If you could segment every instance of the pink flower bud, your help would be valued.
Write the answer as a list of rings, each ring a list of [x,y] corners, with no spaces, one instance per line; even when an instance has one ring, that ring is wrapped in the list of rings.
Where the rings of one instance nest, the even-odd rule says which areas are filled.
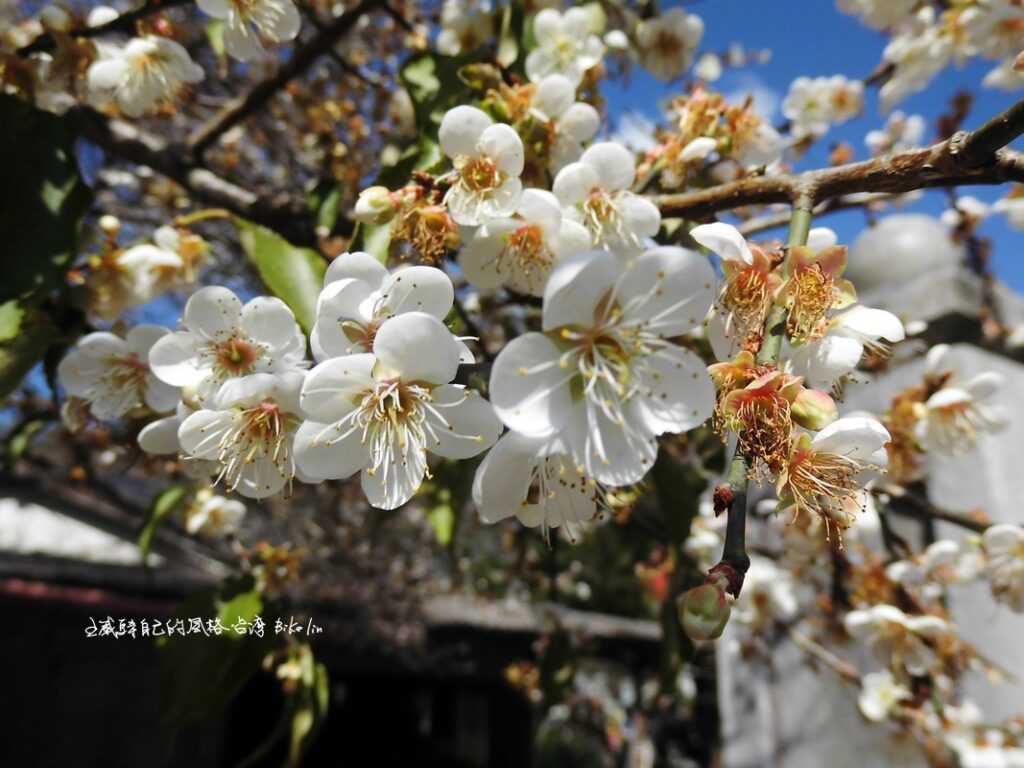
[[[808,389],[802,389],[791,405],[791,414],[794,421],[805,428],[817,431],[822,429],[835,421],[838,417],[837,407],[832,397],[826,393],[818,390]]]

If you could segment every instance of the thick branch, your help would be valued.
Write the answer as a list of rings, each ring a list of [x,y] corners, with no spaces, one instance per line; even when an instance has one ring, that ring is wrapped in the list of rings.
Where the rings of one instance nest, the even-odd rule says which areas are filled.
[[[90,38],[112,33],[121,33],[134,34],[136,22],[153,14],[191,2],[191,0],[157,0],[146,3],[137,9],[123,13],[116,18],[104,24],[72,30],[68,34],[73,37]],[[24,57],[33,53],[53,50],[57,44],[50,33],[43,33],[28,45],[18,50],[18,55]]]
[[[188,138],[187,148],[194,156],[200,156],[210,145],[231,128],[256,112],[290,81],[301,75],[312,66],[319,57],[329,52],[341,37],[351,30],[362,15],[383,4],[383,0],[362,0],[359,4],[319,30],[309,42],[295,50],[293,54],[275,74],[255,85],[245,93],[228,102],[223,109],[194,131]]]
[[[225,208],[233,213],[277,231],[296,244],[308,245],[315,242],[311,219],[307,207],[300,202],[285,197],[279,200],[267,200],[252,192],[218,176],[200,165],[186,160],[182,151],[161,137],[146,133],[124,121],[108,119],[94,110],[79,107],[73,117],[83,136],[114,156],[135,164],[146,166],[178,183],[197,201],[213,206]]]
[[[1024,131],[1024,100],[973,132],[962,132],[929,147],[859,162],[792,175],[752,177],[704,190],[654,197],[664,215],[700,220],[717,212],[753,204],[791,202],[798,193],[807,193],[813,205],[838,196],[864,192],[899,194],[923,188],[972,184],[996,184],[1011,181],[1024,182],[1024,155],[1004,147]]]

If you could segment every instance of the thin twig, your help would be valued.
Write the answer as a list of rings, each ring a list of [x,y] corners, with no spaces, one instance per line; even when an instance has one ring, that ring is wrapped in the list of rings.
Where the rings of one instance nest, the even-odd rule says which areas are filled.
[[[698,191],[652,197],[664,216],[702,219],[717,212],[747,205],[789,202],[798,194],[808,194],[812,206],[824,200],[854,193],[869,192],[899,194],[919,189],[964,184],[995,184],[1010,181],[1024,182],[1024,155],[1005,148],[1006,144],[1024,132],[1024,100],[973,132],[960,132],[949,139],[925,148],[795,175],[752,177]]]
[[[197,128],[189,137],[186,144],[188,151],[197,158],[224,133],[256,112],[291,81],[304,73],[323,55],[330,51],[340,38],[352,29],[362,15],[384,4],[383,0],[362,0],[359,4],[320,29],[309,42],[295,49],[293,55],[271,76],[255,85],[243,94],[232,100],[208,121]]]

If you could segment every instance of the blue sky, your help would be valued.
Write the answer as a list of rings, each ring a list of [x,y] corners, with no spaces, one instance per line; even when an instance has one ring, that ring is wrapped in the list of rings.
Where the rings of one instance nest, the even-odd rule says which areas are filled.
[[[773,94],[780,103],[793,79],[799,76],[829,76],[837,73],[860,79],[870,73],[879,62],[888,37],[862,25],[857,19],[837,11],[833,0],[778,0],[771,2],[744,0],[704,0],[684,5],[688,11],[700,15],[705,23],[705,34],[699,51],[723,52],[732,42],[740,42],[748,49],[771,49],[771,62],[726,72],[714,87],[727,95],[757,89],[770,101]],[[950,97],[961,88],[971,90],[977,97],[965,127],[972,129],[1024,96],[980,87],[982,78],[997,62],[976,59],[959,69],[952,67],[942,72],[925,91],[910,97],[896,107],[904,112],[922,114],[928,122],[927,141],[934,139],[934,119],[947,110]],[[885,117],[878,108],[877,89],[867,89],[864,114],[835,128],[797,164],[798,169],[824,166],[830,144],[844,140],[855,146],[857,160],[870,156],[862,140],[868,131],[883,126]],[[678,94],[680,85],[667,86],[637,69],[627,87],[606,86],[613,126],[615,116],[634,110],[656,119],[659,100]],[[1024,293],[1024,262],[1017,253],[1024,241],[1024,233],[1007,228],[1004,217],[992,216],[982,226],[979,233],[994,239],[993,267],[999,278]],[[865,225],[862,212],[852,211],[832,215],[822,222],[838,231],[842,242],[851,242]],[[923,198],[908,209],[937,214],[945,208],[943,192],[927,192]],[[1000,198],[1006,187],[961,187],[959,193],[973,195],[989,203]],[[783,119],[778,112],[770,117],[777,123]]]

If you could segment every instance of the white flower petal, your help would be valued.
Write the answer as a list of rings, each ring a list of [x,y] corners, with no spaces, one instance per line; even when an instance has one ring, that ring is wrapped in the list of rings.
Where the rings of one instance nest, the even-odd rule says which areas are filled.
[[[530,438],[515,432],[509,432],[500,438],[481,463],[476,472],[473,485],[473,499],[482,522],[492,524],[512,516],[518,516],[526,501],[532,480],[532,471],[538,460],[538,453],[544,441],[537,438]]]
[[[227,338],[234,334],[241,321],[242,303],[234,293],[226,288],[218,286],[208,286],[200,289],[193,294],[186,304],[183,315],[184,324],[190,331],[212,339]]]
[[[619,289],[622,296],[645,296],[644,300],[626,311],[629,320],[644,321],[646,328],[664,337],[678,336],[697,327],[709,312],[715,293],[715,274],[707,258],[693,251],[674,246],[660,246],[648,250],[635,259],[620,281]]]
[[[412,451],[406,464],[395,464],[386,476],[381,470],[373,474],[364,469],[361,475],[361,485],[369,503],[376,508],[387,510],[394,509],[405,503],[415,494],[422,482],[426,469],[426,461],[424,451]]]
[[[633,155],[622,145],[612,142],[600,142],[587,149],[582,156],[580,162],[591,166],[596,171],[600,186],[607,191],[625,190],[631,187],[635,179],[635,161]]]
[[[690,230],[691,237],[699,244],[717,254],[722,260],[738,262],[747,265],[753,265],[753,256],[743,235],[733,226],[720,222],[700,225]]]
[[[567,206],[576,205],[586,200],[594,188],[599,186],[600,181],[596,169],[590,165],[582,162],[573,162],[561,169],[555,177],[553,184],[552,191],[562,204]]]
[[[836,453],[854,460],[867,460],[880,448],[891,440],[891,436],[884,426],[875,419],[864,417],[845,417],[833,422],[816,434],[812,441],[812,448],[817,451]]]
[[[214,460],[219,457],[221,440],[235,425],[235,414],[229,411],[211,410],[198,410],[186,418],[179,426],[178,437],[181,451],[196,458]]]
[[[713,413],[715,401],[715,389],[703,360],[688,350],[672,345],[645,359],[645,367],[641,376],[641,380],[650,393],[639,401],[640,411],[648,427],[654,434],[681,433],[704,423]]]
[[[375,257],[365,252],[346,252],[335,258],[328,267],[324,280],[325,287],[331,283],[348,278],[358,279],[364,281],[373,289],[378,289],[389,274],[387,268]]]
[[[550,120],[561,117],[575,101],[576,93],[576,87],[568,78],[559,74],[553,74],[546,77],[538,84],[532,100],[532,107],[541,112],[545,119]]]
[[[436,411],[427,416],[437,435],[437,441],[429,441],[426,447],[431,452],[448,459],[468,459],[490,448],[501,434],[503,427],[492,406],[474,390],[455,385],[444,385],[433,390],[431,404]]]
[[[449,110],[444,116],[439,131],[439,140],[443,151],[449,157],[475,157],[478,153],[478,144],[484,131],[493,124],[493,120],[481,110],[474,107],[462,105]]]
[[[527,333],[511,341],[499,354],[492,369],[490,384],[491,401],[497,414],[510,428],[528,435],[540,437],[554,434],[565,424],[572,406],[572,399],[569,383],[572,373],[560,367],[558,362],[562,352],[544,335],[537,333]]]
[[[299,400],[301,411],[310,419],[317,422],[332,423],[348,415],[357,405],[357,399],[363,392],[373,389],[375,384],[372,374],[376,359],[374,355],[366,353],[336,358],[320,363],[309,371],[303,384]]]
[[[425,313],[413,312],[399,315],[388,320],[379,328],[374,341],[374,354],[383,363],[400,374],[405,381],[424,381],[436,384],[448,383],[453,379],[458,368],[461,350],[450,330],[438,319]]]
[[[199,345],[197,337],[191,333],[182,331],[170,333],[160,338],[150,350],[149,361],[152,372],[163,381],[174,386],[194,386],[204,377],[205,373],[201,366],[199,354]]]
[[[588,251],[576,255],[559,263],[552,272],[545,289],[543,307],[543,330],[548,331],[567,325],[589,326],[594,322],[594,309],[623,272],[620,260],[613,255],[602,251]]]
[[[480,151],[492,159],[501,172],[517,177],[522,173],[524,165],[524,149],[522,141],[517,132],[507,124],[499,123],[487,127],[480,136],[478,146]]]
[[[454,290],[451,280],[446,273],[439,269],[427,266],[410,266],[398,270],[390,276],[383,286],[381,292],[379,313],[385,316],[415,311],[424,312],[433,316],[439,320],[444,320],[452,309],[454,298]]]
[[[371,462],[369,446],[363,442],[362,431],[349,425],[338,427],[313,421],[304,421],[296,431],[294,448],[297,467],[308,476],[319,480],[328,479],[345,479],[368,466]]]
[[[178,453],[179,449],[178,431],[180,422],[177,416],[171,416],[162,419],[158,419],[148,424],[140,430],[137,439],[140,448],[147,453],[158,455],[168,455]]]
[[[576,142],[581,143],[588,141],[596,134],[600,126],[600,116],[598,112],[592,105],[582,102],[578,102],[571,105],[559,119],[557,127],[559,134]]]
[[[285,350],[293,343],[298,329],[298,324],[290,308],[281,300],[275,297],[259,296],[246,303],[241,312],[240,327],[254,339],[269,346],[272,351]]]

